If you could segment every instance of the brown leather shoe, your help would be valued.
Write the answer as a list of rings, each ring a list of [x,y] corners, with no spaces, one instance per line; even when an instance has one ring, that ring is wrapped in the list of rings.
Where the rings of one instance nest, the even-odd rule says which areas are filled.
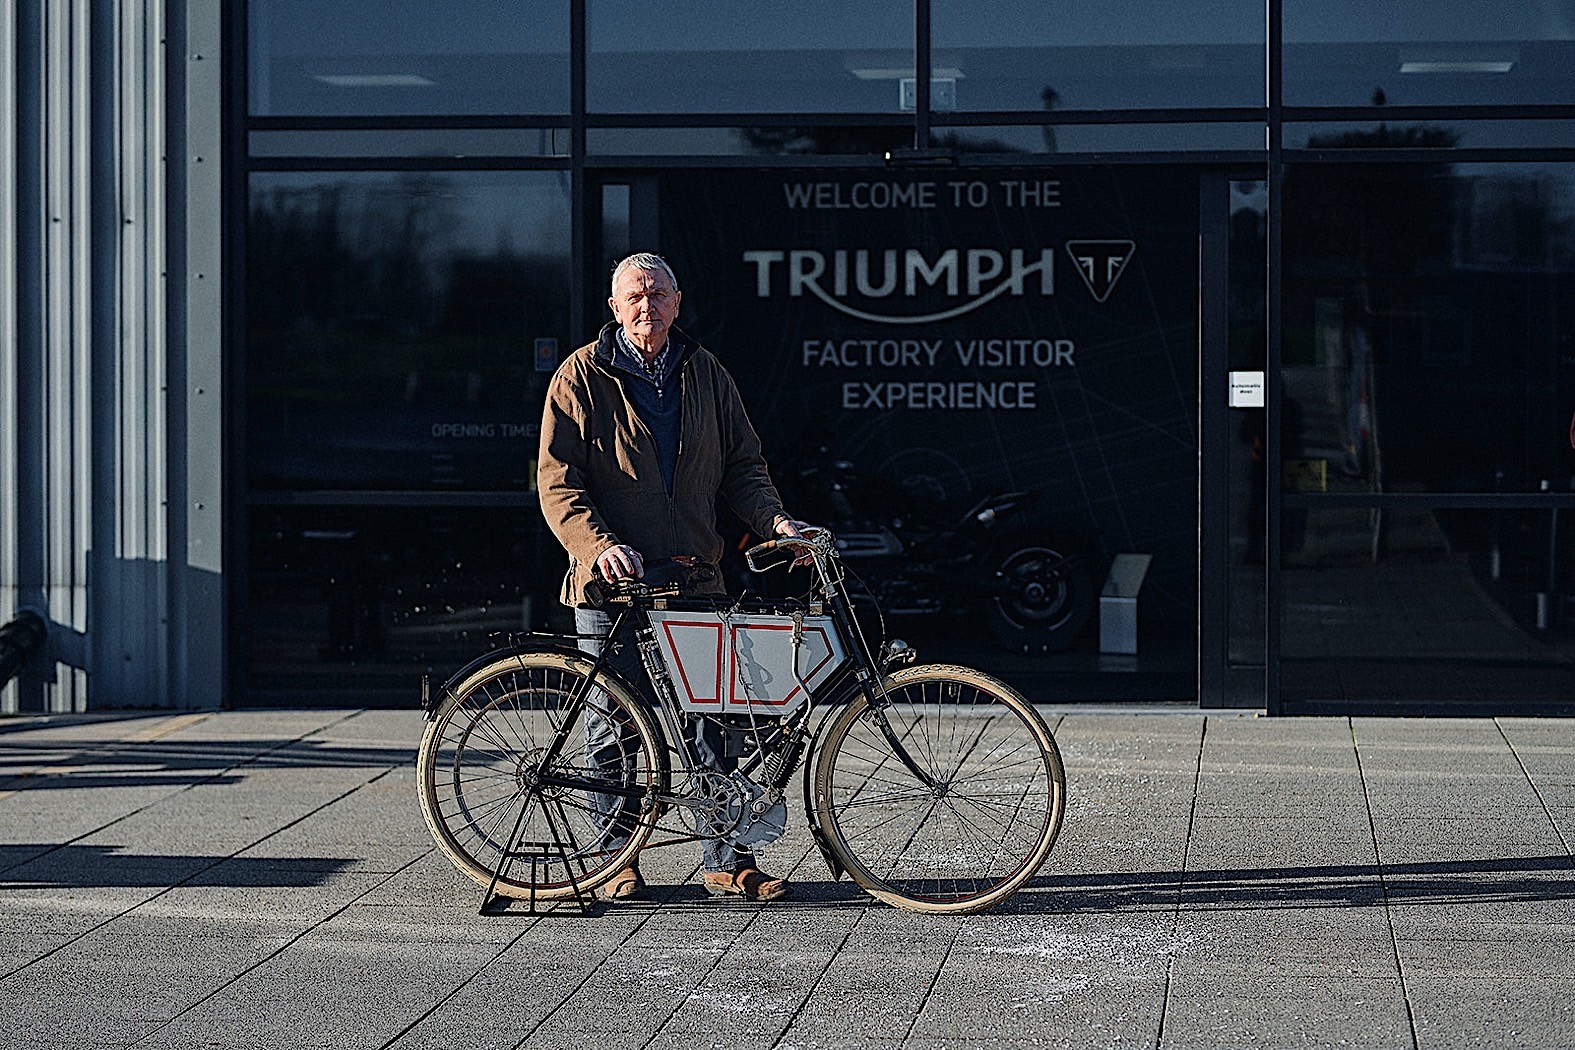
[[[599,888],[601,893],[606,899],[625,901],[645,899],[646,885],[636,864],[621,870]]]
[[[753,866],[742,868],[735,872],[707,872],[703,874],[702,883],[707,892],[713,896],[723,897],[732,896],[749,900],[770,901],[786,897],[791,887],[787,880],[768,876]]]

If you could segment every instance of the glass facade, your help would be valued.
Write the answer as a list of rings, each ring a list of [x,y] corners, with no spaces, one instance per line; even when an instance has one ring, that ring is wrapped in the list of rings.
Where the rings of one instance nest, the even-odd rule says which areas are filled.
[[[1294,168],[1287,173],[1281,449],[1288,483],[1283,552],[1285,609],[1284,690],[1290,700],[1392,702],[1468,707],[1560,691],[1575,670],[1569,508],[1560,504],[1575,491],[1575,317],[1575,167],[1567,163],[1425,163]]]
[[[252,175],[248,217],[247,478],[252,491],[341,489],[452,491],[528,489],[532,484],[541,399],[568,325],[569,239],[567,174],[559,172],[260,172]]]
[[[1120,0],[1094,5],[1033,2],[1029,0],[932,0],[932,75],[941,89],[938,108],[962,111],[1174,109],[1263,106],[1265,98],[1265,7],[1250,0],[1229,0],[1203,5],[1179,5],[1158,0]]]
[[[765,5],[744,5],[724,0],[695,0],[663,11],[629,0],[592,0],[587,6],[586,105],[590,113],[885,113],[897,106],[901,80],[914,77],[912,10],[907,0],[871,0],[853,5],[830,0],[802,0],[788,9]]]
[[[522,114],[566,114],[569,109],[569,5],[551,0],[446,0],[442,5],[414,0],[382,0],[371,4],[352,0],[249,0],[248,112],[264,117]]]
[[[1529,709],[1575,695],[1575,328],[1575,156],[1567,149],[1575,0],[1509,3],[1485,21],[1476,5],[1220,4],[1201,9],[1137,0],[1095,6],[938,0],[763,9],[697,0],[658,11],[621,2],[394,4],[252,0],[245,7],[230,215],[244,270],[228,339],[235,441],[237,696],[411,702],[416,669],[451,670],[501,630],[564,624],[555,596],[564,558],[536,510],[533,459],[544,383],[561,358],[604,323],[607,268],[630,250],[659,250],[686,287],[681,325],[717,352],[738,380],[792,510],[913,548],[1001,492],[1031,494],[1002,540],[969,555],[983,565],[1008,538],[1071,550],[1085,580],[1074,627],[1045,646],[990,629],[957,569],[860,566],[925,657],[973,662],[1047,697],[1232,701],[1220,681],[1266,682],[1272,711]],[[1098,594],[1113,564],[1128,554],[1152,556],[1137,603],[1138,652],[1107,651]]]
[[[1565,0],[1496,4],[1489,8],[1463,0],[1409,4],[1376,4],[1355,0],[1284,0],[1284,99],[1289,106],[1388,106],[1509,105],[1568,103],[1575,99],[1575,84],[1568,72],[1575,60],[1575,3]]]

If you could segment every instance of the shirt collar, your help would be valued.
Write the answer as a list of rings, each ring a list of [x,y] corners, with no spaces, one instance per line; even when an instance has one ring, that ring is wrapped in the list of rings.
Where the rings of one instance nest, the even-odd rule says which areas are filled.
[[[628,370],[644,376],[657,385],[661,385],[666,377],[673,344],[673,340],[669,337],[655,357],[648,363],[640,352],[632,346],[621,326],[615,331],[615,362]]]

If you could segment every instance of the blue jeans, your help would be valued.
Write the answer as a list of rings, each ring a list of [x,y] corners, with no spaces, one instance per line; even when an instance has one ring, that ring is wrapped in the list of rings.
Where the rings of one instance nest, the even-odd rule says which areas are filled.
[[[586,718],[586,766],[614,777],[629,769],[633,758],[633,735],[619,730],[610,718],[611,702],[604,697],[590,701],[598,713]],[[705,719],[686,715],[681,719],[699,767],[728,773],[736,769],[736,759],[726,757],[721,727]],[[592,806],[604,819],[604,849],[617,849],[628,839],[635,818],[631,800],[616,795],[592,793]],[[608,665],[628,682],[647,706],[655,706],[631,631],[618,639],[624,643],[612,654]],[[614,617],[598,609],[574,608],[579,648],[592,656],[599,655],[612,628]],[[701,854],[706,872],[731,872],[754,865],[753,855],[740,851],[724,840],[706,840]],[[711,829],[703,817],[700,826],[702,833]]]

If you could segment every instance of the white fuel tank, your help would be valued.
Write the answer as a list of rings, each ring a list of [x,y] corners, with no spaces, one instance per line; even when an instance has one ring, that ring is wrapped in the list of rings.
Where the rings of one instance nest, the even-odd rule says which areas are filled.
[[[848,659],[830,615],[803,616],[795,671],[794,617],[774,614],[723,614],[709,611],[687,612],[654,610],[649,613],[659,647],[671,671],[680,708],[691,713],[788,715],[808,699],[800,682],[815,690]]]

